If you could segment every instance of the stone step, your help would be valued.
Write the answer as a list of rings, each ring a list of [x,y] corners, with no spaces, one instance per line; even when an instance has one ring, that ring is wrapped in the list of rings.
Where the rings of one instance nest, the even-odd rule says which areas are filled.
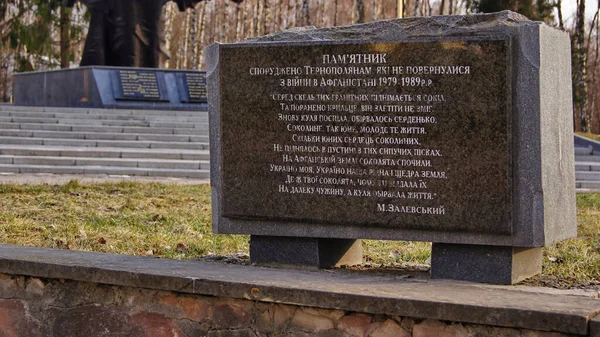
[[[600,155],[576,155],[575,158],[575,163],[582,162],[600,162]]]
[[[600,171],[575,171],[576,181],[600,181]]]
[[[75,119],[98,120],[124,120],[147,121],[166,121],[186,123],[208,123],[208,116],[188,116],[166,115],[152,115],[148,116],[144,115],[129,115],[107,114],[74,113],[39,112],[34,112],[20,111],[16,112],[6,111],[0,111],[0,118],[28,118],[35,119],[39,118],[44,119]]]
[[[70,125],[88,125],[111,126],[136,127],[148,127],[171,128],[190,128],[208,130],[208,123],[157,121],[120,120],[106,119],[78,119],[56,118],[37,118],[15,117],[0,117],[0,123],[5,124],[11,123],[24,124],[47,124]]]
[[[71,125],[49,124],[43,124],[27,123],[23,124],[13,123],[0,123],[0,129],[8,129],[12,130],[16,129],[27,130],[63,131],[88,132],[126,133],[163,134],[190,135],[208,135],[208,128],[179,128],[157,127],[140,127],[130,126],[126,127],[118,126],[92,125],[94,126],[84,125]]]
[[[80,157],[56,157],[34,156],[22,156],[0,155],[0,164],[9,165],[22,165],[45,166],[85,166],[130,167],[160,169],[209,170],[209,162],[200,160],[167,160],[151,159],[119,158],[102,158]]]
[[[593,149],[590,147],[580,147],[576,146],[575,149],[575,154],[576,156],[581,155],[592,155],[593,153]]]
[[[0,136],[0,144],[27,145],[67,146],[72,147],[103,147],[126,148],[148,148],[177,149],[202,150],[206,150],[210,147],[208,143],[192,142],[173,142],[151,141],[130,141],[108,140],[65,139],[39,138],[15,137],[6,137]]]
[[[128,109],[107,109],[85,108],[44,107],[18,106],[10,105],[0,105],[0,111],[17,112],[58,113],[81,114],[117,115],[146,116],[179,116],[202,117],[208,117],[208,111],[204,110],[203,111],[177,110],[150,110]]]
[[[143,176],[154,177],[174,177],[183,178],[208,179],[210,174],[208,170],[201,170],[197,169],[193,170],[175,169],[158,169],[131,167],[86,166],[63,166],[41,165],[20,165],[0,164],[0,173],[41,174],[39,173],[50,174],[68,174],[91,175],[96,175],[100,174],[113,175]]]
[[[9,137],[49,138],[56,139],[76,139],[99,140],[143,141],[179,142],[203,142],[207,143],[209,140],[209,135],[184,135],[162,134],[147,134],[96,132],[76,132],[33,130],[28,130],[12,129],[4,130],[0,129],[0,136]]]
[[[145,149],[93,147],[80,147],[48,146],[7,145],[0,143],[0,155],[25,156],[62,157],[82,157],[105,158],[120,158],[143,159],[187,160],[198,160],[209,161],[209,150],[185,150],[163,149]]]
[[[581,189],[600,189],[600,181],[593,181],[579,180],[581,181],[576,181],[576,188]]]
[[[575,164],[576,173],[577,172],[596,171],[600,171],[600,162],[596,162],[592,161],[588,162],[589,161],[577,161]]]

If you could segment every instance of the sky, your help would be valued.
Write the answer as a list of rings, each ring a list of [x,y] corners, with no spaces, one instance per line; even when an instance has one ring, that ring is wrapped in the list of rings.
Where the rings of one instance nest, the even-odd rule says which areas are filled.
[[[565,22],[565,27],[572,27],[576,11],[576,6],[577,0],[562,0],[562,10]],[[587,20],[591,20],[594,15],[598,5],[598,0],[586,0],[586,16]]]

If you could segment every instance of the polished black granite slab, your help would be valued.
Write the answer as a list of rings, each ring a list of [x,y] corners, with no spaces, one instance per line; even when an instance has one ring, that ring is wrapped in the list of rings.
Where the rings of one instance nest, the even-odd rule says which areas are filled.
[[[236,85],[221,86],[222,149],[222,186],[224,198],[220,199],[224,217],[247,219],[295,220],[324,224],[355,224],[370,227],[464,231],[508,234],[512,232],[511,132],[510,65],[509,42],[505,40],[466,40],[363,44],[313,44],[309,46],[270,46],[228,45],[221,49],[222,81]]]
[[[14,74],[14,90],[15,104],[23,106],[67,107],[142,109],[177,110],[206,110],[207,96],[205,72],[142,68],[102,67],[93,66],[59,70],[24,73]]]

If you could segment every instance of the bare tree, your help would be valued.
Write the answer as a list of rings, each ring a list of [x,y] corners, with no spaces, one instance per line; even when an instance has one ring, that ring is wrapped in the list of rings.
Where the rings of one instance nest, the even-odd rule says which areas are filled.
[[[585,36],[585,0],[577,0],[576,24],[572,41],[573,45],[572,51],[573,51],[572,61],[573,73],[573,97],[575,120],[575,125],[576,131],[588,131],[590,120],[589,112],[586,108],[586,59]]]
[[[364,4],[363,0],[355,0],[354,4],[353,23],[364,23],[365,21],[365,11]]]
[[[191,47],[190,54],[190,64],[187,68],[195,69],[197,61],[198,53],[198,44],[197,37],[198,27],[197,12],[195,9],[190,11],[190,43]]]
[[[556,0],[555,7],[557,10],[558,14],[558,18],[559,28],[564,31],[565,30],[563,17],[562,8],[562,0]]]
[[[340,0],[334,0],[334,12],[333,17],[334,15],[333,22],[333,26],[337,26],[338,24],[338,1]]]
[[[203,69],[202,65],[204,64],[204,48],[201,47],[205,45],[206,20],[206,15],[207,7],[205,2],[201,6],[199,20],[198,43],[199,45],[197,49],[199,49],[197,59],[198,64],[196,65],[197,69]]]
[[[417,16],[418,14],[418,10],[420,9],[421,1],[422,0],[415,0],[414,3],[414,5],[413,16]]]
[[[237,41],[241,40],[244,32],[243,31],[245,16],[244,18],[245,12],[245,6],[238,4],[236,6],[235,27],[235,31],[234,40]]]
[[[310,15],[309,0],[302,0],[302,24],[305,26],[310,26],[311,24]]]

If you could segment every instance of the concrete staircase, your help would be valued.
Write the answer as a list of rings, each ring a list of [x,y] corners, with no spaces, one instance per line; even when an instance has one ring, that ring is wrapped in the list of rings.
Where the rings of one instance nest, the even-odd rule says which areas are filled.
[[[95,174],[205,179],[209,177],[208,113],[204,111],[176,111],[52,108],[23,107],[8,105],[0,105],[0,173]]]
[[[0,104],[0,174],[59,174],[158,177],[209,179],[208,111],[177,111],[53,108],[24,107]],[[600,143],[580,136],[575,135],[576,189],[600,189]]]
[[[576,188],[581,189],[600,189],[600,143],[590,139],[576,135],[575,136],[575,158],[576,180]]]

